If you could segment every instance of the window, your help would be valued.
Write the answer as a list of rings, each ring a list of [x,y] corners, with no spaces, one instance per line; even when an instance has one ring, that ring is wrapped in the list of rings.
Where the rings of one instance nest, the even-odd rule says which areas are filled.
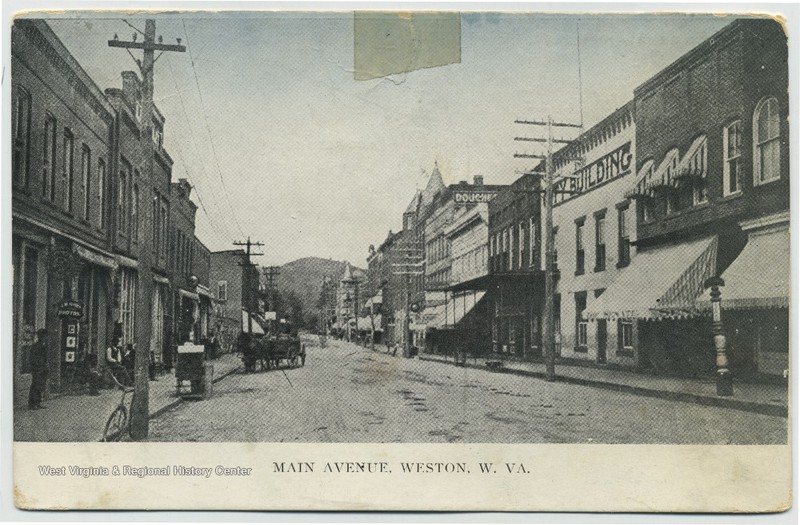
[[[48,114],[45,123],[45,130],[43,154],[42,196],[53,202],[55,201],[55,181],[56,159],[56,120],[53,116]]]
[[[161,148],[163,143],[163,135],[162,131],[154,126],[152,128],[152,136],[154,145],[158,148]]]
[[[159,260],[166,264],[166,246],[168,231],[168,223],[169,211],[168,206],[164,198],[161,199],[160,218],[160,232],[159,237],[161,240],[159,247]]]
[[[619,349],[624,350],[633,350],[633,324],[631,320],[625,319],[626,320],[620,319],[618,325],[618,333]]]
[[[519,257],[518,262],[518,266],[521,270],[524,266],[524,258],[525,236],[524,223],[519,223],[518,247],[518,251]]]
[[[132,234],[132,241],[137,244],[139,240],[139,189],[138,185],[134,183],[133,187],[132,196],[131,212]]]
[[[127,215],[126,206],[127,184],[128,174],[130,171],[130,167],[124,167],[120,171],[119,176],[117,198],[117,212],[118,230],[120,234],[126,234],[127,229],[126,226],[126,219]]]
[[[754,184],[759,184],[778,179],[780,175],[780,119],[777,98],[771,97],[762,101],[756,108],[753,120],[754,153],[753,162]]]
[[[137,101],[135,104],[135,117],[137,121],[140,121],[142,116],[142,107],[141,103]]]
[[[595,272],[604,271],[606,267],[606,249],[605,226],[606,219],[605,214],[605,210],[596,214],[595,215],[595,253],[596,257],[595,266]]]
[[[74,184],[74,174],[73,169],[74,165],[74,140],[71,131],[65,127],[63,138],[63,170],[62,174],[65,184],[65,198],[64,207],[71,214],[73,210]]]
[[[585,259],[584,236],[585,217],[582,217],[576,220],[576,265],[575,274],[580,275],[584,273],[585,269]]]
[[[106,177],[106,170],[105,161],[102,159],[98,159],[98,194],[100,217],[100,228],[105,230],[106,222],[106,184],[107,186]]]
[[[666,214],[676,213],[676,212],[680,211],[680,192],[673,189],[665,194],[665,200]],[[663,176],[665,182],[671,185],[674,177],[677,173],[677,170],[679,155],[677,150],[674,150],[667,155],[672,155],[672,157]]]
[[[217,296],[218,301],[227,301],[227,281],[223,280],[224,281],[218,281]]]
[[[84,144],[82,148],[81,167],[82,186],[84,198],[84,209],[83,218],[88,221],[90,216],[91,194],[91,152],[88,146]]]
[[[151,250],[154,256],[157,256],[158,252],[158,245],[160,241],[158,237],[159,231],[159,213],[158,198],[155,194],[152,201],[152,208],[151,213],[152,221],[151,225],[152,229],[152,243]]]
[[[588,323],[583,320],[583,312],[586,308],[587,304],[587,296],[586,292],[575,292],[575,322],[576,346],[575,350],[584,352],[587,351],[588,343]]]
[[[741,176],[742,132],[741,121],[735,121],[723,129],[723,155],[724,159],[723,172],[723,194],[727,196],[741,191]]]
[[[703,141],[699,149],[691,159],[689,167],[693,172],[701,174],[702,179],[697,181],[693,190],[693,203],[696,205],[707,202],[706,171],[707,161],[706,163],[707,145],[706,141]]]
[[[514,268],[516,258],[514,255],[514,226],[509,226],[508,230],[509,238],[509,247],[507,256],[508,262],[508,269]]]
[[[28,174],[30,147],[30,136],[31,116],[30,112],[31,100],[30,94],[24,90],[18,89],[16,94],[16,98],[13,103],[13,110],[14,114],[12,118],[13,126],[13,161],[12,159],[13,180],[16,185],[24,187],[28,185]]]
[[[629,207],[627,202],[618,207],[618,263],[617,267],[627,266],[630,261],[630,239],[628,223],[628,211]]]
[[[535,262],[536,245],[535,247],[536,229],[536,224],[532,216],[529,220],[529,266],[533,267],[536,261]]]
[[[135,343],[135,310],[136,298],[137,276],[136,272],[127,268],[121,269],[120,296],[120,318],[122,325],[122,344]]]

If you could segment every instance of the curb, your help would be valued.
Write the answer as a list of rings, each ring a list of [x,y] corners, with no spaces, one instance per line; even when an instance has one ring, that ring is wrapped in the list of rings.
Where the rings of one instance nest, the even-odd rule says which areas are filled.
[[[184,398],[178,397],[178,398],[159,408],[148,414],[148,419],[154,419],[167,412],[175,408],[179,405],[184,402]],[[239,370],[240,366],[238,365],[216,378],[212,379],[212,384],[215,384]],[[112,433],[110,441],[114,441],[117,436]],[[100,438],[99,442],[107,442],[101,439]]]
[[[596,380],[561,376],[556,375],[556,382],[600,388],[642,396],[689,403],[726,408],[772,416],[788,418],[788,407],[778,405],[733,399],[681,392],[674,392]],[[542,372],[505,368],[494,370],[498,372],[534,378],[545,379],[546,375]],[[419,360],[436,362],[456,366],[454,363],[433,358],[418,356]],[[461,367],[492,371],[490,369],[477,365],[464,363]]]

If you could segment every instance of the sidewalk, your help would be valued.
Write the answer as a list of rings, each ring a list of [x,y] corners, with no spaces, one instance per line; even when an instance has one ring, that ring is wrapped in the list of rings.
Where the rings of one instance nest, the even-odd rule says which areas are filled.
[[[734,381],[734,397],[720,397],[716,395],[716,385],[713,379],[692,379],[655,376],[629,371],[557,363],[555,369],[557,381],[567,383],[602,388],[644,396],[742,410],[774,416],[787,417],[788,411],[788,389],[787,385],[757,384],[738,382]],[[498,372],[545,379],[545,363],[522,362],[506,360]],[[420,354],[419,360],[436,361],[456,365],[452,357],[430,354]],[[497,360],[493,357],[480,359],[469,358],[465,366],[478,369],[491,370],[486,365],[486,360]]]
[[[52,396],[43,402],[44,408],[40,410],[30,410],[26,408],[14,408],[14,441],[62,442],[88,442],[101,440],[106,420],[118,403],[121,395],[120,390],[102,389],[100,396],[91,396],[87,394],[69,394]],[[149,383],[149,416],[154,417],[174,407],[183,400],[175,395],[175,381],[173,373],[168,373]],[[238,354],[225,354],[220,357],[207,363],[214,365],[214,383],[233,372],[241,366],[241,360]]]

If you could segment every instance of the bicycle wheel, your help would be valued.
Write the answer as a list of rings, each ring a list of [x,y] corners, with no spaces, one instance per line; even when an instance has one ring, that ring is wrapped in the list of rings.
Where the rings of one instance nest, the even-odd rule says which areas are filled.
[[[123,431],[127,429],[127,422],[128,418],[127,409],[120,404],[109,417],[106,423],[103,436],[103,442],[115,441],[119,441],[122,439]]]

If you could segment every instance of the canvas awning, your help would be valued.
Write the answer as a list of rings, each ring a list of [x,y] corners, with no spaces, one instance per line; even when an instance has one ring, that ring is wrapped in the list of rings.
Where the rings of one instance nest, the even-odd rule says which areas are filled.
[[[721,289],[721,307],[727,310],[773,308],[788,308],[790,299],[791,283],[790,248],[790,233],[787,221],[782,225],[762,230],[749,232],[747,244],[740,254],[722,275],[725,285]],[[695,302],[702,311],[711,309],[710,295],[706,292]]]
[[[153,273],[153,281],[159,284],[165,285],[169,285],[170,283],[168,279],[167,278],[157,274]]]
[[[89,249],[74,243],[73,247],[75,254],[79,257],[93,264],[115,270],[117,269],[117,262],[114,256],[108,253],[100,251]]]
[[[197,293],[182,289],[183,288],[178,288],[177,290],[179,295],[190,299],[194,301],[199,301],[199,296]]]
[[[437,320],[443,318],[445,306],[444,304],[434,306],[426,307],[423,311],[415,316],[410,323],[409,329],[413,331],[423,331],[429,328],[438,328]]]
[[[365,306],[367,308],[369,308],[373,305],[381,305],[382,303],[382,291],[379,291],[378,293],[366,301]]]
[[[442,317],[436,320],[435,324],[442,328],[454,328],[485,296],[486,292],[480,291],[481,292],[469,293],[455,296],[449,300],[444,309],[441,313]]]
[[[701,135],[694,140],[680,162],[678,169],[679,173],[684,171],[692,167],[695,157],[701,153],[701,147],[707,145],[707,139],[705,135]]]
[[[254,315],[250,315],[246,310],[242,310],[242,331],[247,332],[250,327],[252,327],[252,331],[249,333],[258,334],[263,334],[265,333],[258,320]],[[252,323],[248,323],[248,317],[252,318]]]
[[[210,299],[214,299],[214,296],[206,286],[199,284],[197,286],[197,292],[199,296],[203,296],[208,298]]]
[[[630,265],[623,269],[615,280],[601,296],[592,301],[584,312],[585,319],[672,319],[692,316],[698,313],[693,305],[698,296],[702,294],[704,281],[715,274],[716,266],[718,237],[714,235],[682,243],[663,246],[638,252],[632,259]]]

